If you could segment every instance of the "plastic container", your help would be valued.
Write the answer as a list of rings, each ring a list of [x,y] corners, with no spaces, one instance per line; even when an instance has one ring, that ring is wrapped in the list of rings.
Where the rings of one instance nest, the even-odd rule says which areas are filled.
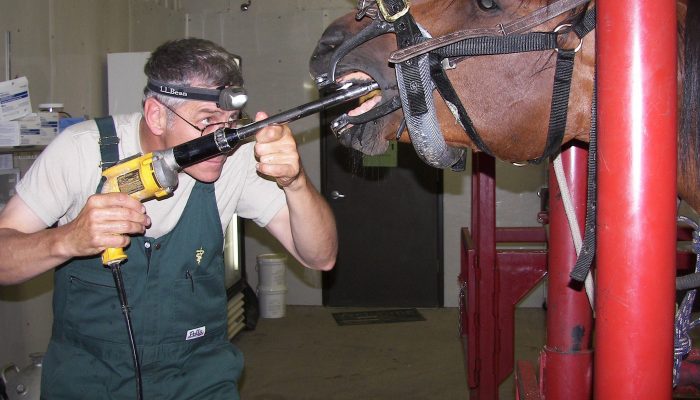
[[[256,268],[258,272],[258,288],[267,291],[275,291],[286,290],[286,257],[284,254],[276,253],[270,253],[266,254],[261,254],[257,256]]]
[[[12,363],[6,366],[2,371],[0,375],[5,386],[7,396],[9,400],[39,400],[40,396],[40,390],[42,369],[43,353],[33,353],[29,355],[32,364],[21,369]]]
[[[270,290],[259,287],[258,290],[258,297],[260,317],[265,318],[280,318],[285,316],[286,310],[286,289],[278,290]]]
[[[62,113],[64,108],[64,104],[62,103],[43,103],[38,105],[40,111],[45,112],[51,112]]]

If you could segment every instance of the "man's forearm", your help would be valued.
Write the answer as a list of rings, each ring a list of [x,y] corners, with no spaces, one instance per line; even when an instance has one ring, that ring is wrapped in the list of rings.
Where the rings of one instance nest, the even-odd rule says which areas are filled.
[[[0,228],[0,284],[5,285],[21,283],[53,268],[68,260],[68,258],[59,254],[59,240],[61,233],[59,229],[47,229],[33,233],[24,233],[10,228]]]
[[[290,188],[285,188],[290,217],[290,223],[295,249],[305,264],[311,268],[322,270],[331,270],[335,263],[337,252],[337,233],[334,215],[326,201],[308,180],[307,176],[303,174],[300,178],[304,180],[301,185]]]

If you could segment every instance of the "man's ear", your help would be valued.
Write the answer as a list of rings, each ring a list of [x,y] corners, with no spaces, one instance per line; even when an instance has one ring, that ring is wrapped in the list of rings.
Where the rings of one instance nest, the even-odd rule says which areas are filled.
[[[150,131],[157,136],[163,135],[166,131],[168,119],[167,111],[166,107],[151,96],[144,101],[144,117]]]

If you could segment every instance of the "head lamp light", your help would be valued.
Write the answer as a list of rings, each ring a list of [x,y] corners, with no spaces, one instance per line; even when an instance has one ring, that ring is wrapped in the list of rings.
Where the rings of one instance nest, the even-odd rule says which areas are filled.
[[[165,83],[157,80],[149,79],[147,83],[148,88],[156,93],[172,97],[189,100],[216,102],[218,108],[227,111],[241,110],[247,102],[247,95],[245,89],[240,86],[231,86],[214,89],[199,88]]]

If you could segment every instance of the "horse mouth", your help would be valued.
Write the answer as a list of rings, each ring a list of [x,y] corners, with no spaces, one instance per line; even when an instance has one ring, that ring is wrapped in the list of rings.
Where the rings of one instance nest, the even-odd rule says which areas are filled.
[[[358,116],[367,112],[382,101],[381,89],[377,89],[360,98],[358,107],[351,109],[346,113],[350,116]],[[338,79],[338,84],[341,86],[348,83],[353,84],[362,84],[369,83],[374,81],[369,75],[363,72],[353,72],[343,76]],[[336,134],[343,135],[341,134],[354,125],[349,124]]]

